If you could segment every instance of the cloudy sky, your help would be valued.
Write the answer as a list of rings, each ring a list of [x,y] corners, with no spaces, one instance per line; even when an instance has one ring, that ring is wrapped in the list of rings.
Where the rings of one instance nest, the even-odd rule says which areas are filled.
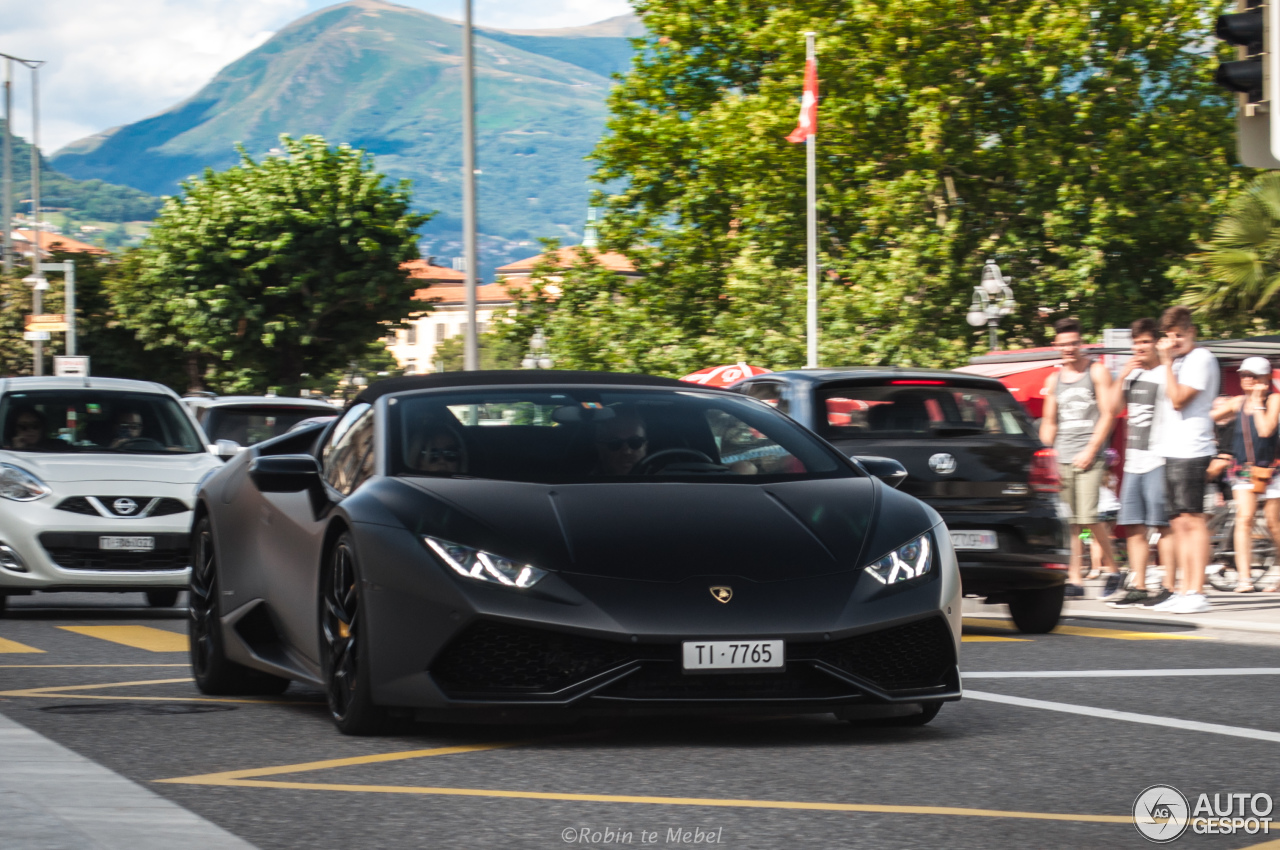
[[[194,93],[222,67],[269,38],[272,33],[303,14],[334,4],[334,0],[37,0],[0,0],[0,52],[48,62],[40,71],[40,148],[48,155],[71,141],[110,127],[129,123],[163,110]],[[627,0],[475,0],[474,13],[478,25],[527,29],[582,25],[631,11]],[[15,68],[15,131],[30,139],[30,74]],[[461,0],[397,0],[403,4],[456,20],[462,18]]]

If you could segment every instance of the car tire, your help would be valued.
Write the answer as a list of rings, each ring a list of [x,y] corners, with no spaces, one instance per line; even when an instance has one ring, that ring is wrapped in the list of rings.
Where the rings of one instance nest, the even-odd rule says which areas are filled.
[[[194,680],[199,690],[206,695],[273,695],[283,693],[288,687],[291,680],[252,669],[227,659],[218,611],[219,589],[216,554],[210,520],[205,515],[196,523],[192,537],[193,564],[189,588],[189,653]]]
[[[387,710],[373,701],[370,681],[361,574],[353,536],[346,531],[334,543],[326,555],[321,575],[320,592],[320,636],[321,662],[330,717],[341,733],[349,735],[376,735],[388,730],[389,718]]]
[[[1065,591],[1065,584],[1052,587],[1030,590],[1017,591],[1013,593],[1008,604],[1012,620],[1021,632],[1032,634],[1043,634],[1052,631],[1057,625],[1061,617]]]
[[[157,590],[145,591],[148,607],[159,608],[171,608],[176,605],[180,591],[176,589],[163,589]]]
[[[6,594],[0,593],[0,617],[4,617],[7,606],[7,598],[8,598]]]

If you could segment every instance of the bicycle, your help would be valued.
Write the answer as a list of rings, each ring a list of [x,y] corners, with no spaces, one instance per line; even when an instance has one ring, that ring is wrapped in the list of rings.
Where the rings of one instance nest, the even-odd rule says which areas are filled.
[[[1234,536],[1236,505],[1234,501],[1228,500],[1213,509],[1208,520],[1211,549],[1210,561],[1206,573],[1206,579],[1216,590],[1233,592],[1240,579],[1235,561]],[[1256,585],[1275,567],[1277,560],[1277,548],[1267,526],[1263,512],[1259,510],[1254,519],[1250,582]]]

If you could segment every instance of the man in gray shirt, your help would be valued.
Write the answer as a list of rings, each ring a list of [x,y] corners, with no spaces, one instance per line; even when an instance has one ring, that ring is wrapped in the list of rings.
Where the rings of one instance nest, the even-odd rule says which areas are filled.
[[[1088,526],[1101,547],[1103,565],[1110,574],[1104,596],[1117,591],[1120,585],[1118,570],[1113,557],[1109,529],[1098,516],[1098,500],[1105,469],[1100,456],[1110,435],[1114,417],[1112,406],[1111,376],[1103,365],[1083,356],[1080,321],[1070,317],[1056,322],[1054,345],[1062,358],[1060,370],[1049,376],[1044,389],[1045,401],[1040,431],[1041,441],[1055,449],[1062,483],[1061,497],[1067,513],[1071,536],[1071,552],[1066,596],[1083,597],[1082,576],[1083,545],[1080,536],[1081,529]]]

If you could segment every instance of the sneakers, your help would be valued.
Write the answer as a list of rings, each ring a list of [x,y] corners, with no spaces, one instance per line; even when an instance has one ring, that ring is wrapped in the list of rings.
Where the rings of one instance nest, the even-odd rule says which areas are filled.
[[[1084,598],[1084,589],[1082,586],[1069,583],[1065,585],[1064,597],[1069,598]]]
[[[1126,595],[1124,584],[1124,574],[1120,573],[1109,573],[1106,577],[1103,590],[1099,598],[1103,601],[1109,601],[1122,598]]]
[[[1202,594],[1190,593],[1181,597],[1177,603],[1163,610],[1177,614],[1189,614],[1206,613],[1212,610],[1209,602]]]
[[[1107,601],[1108,606],[1118,608],[1124,608],[1140,606],[1145,604],[1152,594],[1144,589],[1134,589],[1128,591],[1121,597]]]
[[[1173,593],[1166,588],[1162,587],[1159,593],[1154,596],[1150,596],[1141,606],[1154,610],[1163,610],[1181,599],[1181,595]]]

